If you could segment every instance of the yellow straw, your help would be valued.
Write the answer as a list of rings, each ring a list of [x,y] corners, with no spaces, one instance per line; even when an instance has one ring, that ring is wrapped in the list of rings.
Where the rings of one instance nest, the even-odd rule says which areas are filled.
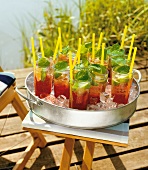
[[[53,57],[53,62],[56,58],[56,56],[57,54],[60,41],[60,40],[59,36],[56,44],[56,46]]]
[[[103,36],[103,33],[101,31],[98,43],[98,51],[100,48]]]
[[[73,80],[73,72],[72,69],[73,71],[72,64],[72,54],[70,50],[69,53],[69,60],[70,72],[70,80]]]
[[[132,39],[129,52],[128,56],[128,60],[130,60],[131,55],[133,46],[135,35],[134,33],[132,36]]]
[[[134,53],[133,54],[131,63],[129,73],[130,79],[132,75],[132,72],[133,68],[136,55],[137,49],[137,47],[134,48]]]
[[[78,51],[78,64],[80,64],[80,57],[81,45],[81,38],[79,38]]]
[[[74,68],[76,64],[78,57],[78,55],[81,55],[77,53],[79,53],[79,49],[81,45],[81,38],[79,38],[78,44],[78,48],[75,58],[74,57],[73,68]]]
[[[124,31],[122,39],[121,45],[120,49],[123,49],[125,39],[127,31],[127,24],[124,29]]]
[[[32,48],[33,60],[33,65],[35,69],[36,66],[36,62],[35,53],[34,40],[32,36],[31,38],[31,42]]]
[[[60,40],[60,52],[62,52],[62,42],[61,33],[61,29],[62,28],[58,27],[58,31]]]
[[[42,57],[46,57],[44,55],[43,44],[41,36],[39,39],[40,41],[40,45],[42,56]]]
[[[102,43],[102,50],[101,61],[101,65],[104,65],[104,55],[105,43]]]
[[[94,61],[95,55],[95,33],[93,33],[92,36],[92,61]]]
[[[69,53],[69,59],[70,73],[70,100],[71,106],[73,101],[72,93],[72,89],[73,75],[73,70],[72,66],[73,68],[72,63],[72,54],[70,50]]]

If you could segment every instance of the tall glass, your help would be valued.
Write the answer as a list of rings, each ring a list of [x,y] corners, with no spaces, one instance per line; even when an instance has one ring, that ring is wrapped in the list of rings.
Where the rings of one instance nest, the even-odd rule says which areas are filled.
[[[113,101],[119,104],[127,104],[128,102],[129,95],[131,86],[132,85],[133,75],[131,75],[128,73],[120,73],[116,71],[116,66],[112,71],[112,87],[111,91],[113,99]]]
[[[39,97],[39,98],[43,98],[47,96],[51,93],[52,87],[53,76],[52,69],[49,69],[49,67],[42,67],[36,66],[34,73],[34,81],[35,95]]]
[[[69,98],[69,92],[70,94],[69,85],[69,70],[65,70],[61,71],[55,71],[54,74],[54,93],[55,97],[57,97],[61,95],[64,95],[68,100]]]
[[[100,102],[100,93],[105,91],[105,90],[107,83],[108,76],[108,72],[106,70],[106,73],[102,74],[104,73],[96,73],[94,74],[92,84],[90,88],[89,99],[89,104],[98,104],[96,103]]]
[[[72,86],[72,102],[70,99],[70,107],[74,109],[84,110],[88,109],[87,108],[88,103],[89,95],[90,82],[75,81],[73,85]]]

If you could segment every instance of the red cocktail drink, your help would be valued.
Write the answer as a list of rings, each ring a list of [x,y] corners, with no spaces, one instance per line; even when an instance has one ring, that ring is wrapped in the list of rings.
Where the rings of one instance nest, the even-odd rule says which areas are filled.
[[[132,82],[132,76],[129,75],[129,73],[123,73],[125,74],[117,72],[119,70],[114,71],[113,69],[112,74],[112,93],[113,101],[119,104],[127,104],[128,102],[129,95]],[[125,67],[127,68],[130,66],[117,66],[124,69]]]
[[[98,103],[99,101],[100,103],[100,93],[105,91],[105,88],[107,84],[108,74],[106,66],[103,66],[99,64],[91,64],[90,67],[91,72],[92,76],[92,82],[90,87],[89,100],[89,104],[94,104],[94,105]]]
[[[88,103],[89,95],[90,82],[78,82],[78,81],[74,83],[72,87],[72,101],[70,101],[70,107],[74,108],[75,109],[84,110],[88,109],[87,108]]]
[[[80,92],[79,90],[77,91],[73,91],[72,94],[73,97],[72,108],[82,110],[86,110],[88,102],[89,94],[89,90],[88,89]]]
[[[57,97],[61,95],[64,95],[68,100],[69,98],[69,92],[70,94],[69,86],[69,74],[68,65],[67,61],[60,61],[56,63],[54,67],[54,93],[55,97]]]
[[[64,95],[68,100],[69,98],[69,92],[70,94],[69,89],[69,79],[67,75],[68,74],[61,73],[63,74],[59,77],[58,78],[54,78],[54,93],[55,97],[57,97],[61,95]]]
[[[47,96],[51,93],[52,88],[52,84],[53,76],[51,72],[50,72],[48,68],[42,68],[36,67],[34,78],[34,79],[35,95],[39,97],[39,98],[43,98]]]
[[[100,93],[105,91],[106,83],[101,83],[96,86],[91,85],[90,90],[89,99],[89,103],[92,104],[98,104],[96,103],[100,102]]]

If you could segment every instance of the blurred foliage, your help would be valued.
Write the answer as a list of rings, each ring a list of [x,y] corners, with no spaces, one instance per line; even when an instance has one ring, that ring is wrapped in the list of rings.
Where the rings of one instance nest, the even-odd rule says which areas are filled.
[[[125,40],[125,50],[129,51],[129,47],[131,42],[132,34],[136,35],[134,43],[134,46],[138,47],[138,55],[141,57],[148,48],[148,2],[141,0],[104,0],[106,1],[98,0],[86,0],[82,4],[82,0],[78,0],[78,3],[74,2],[76,7],[79,12],[79,18],[75,18],[72,13],[72,9],[69,9],[65,4],[64,8],[61,7],[54,9],[54,6],[48,1],[48,6],[44,11],[44,16],[45,22],[40,25],[38,30],[34,32],[34,37],[37,41],[38,36],[43,36],[43,42],[45,51],[50,48],[54,51],[56,44],[58,36],[58,27],[62,28],[61,29],[62,35],[62,40],[63,46],[69,45],[73,48],[77,48],[78,42],[78,38],[82,37],[82,42],[88,42],[92,40],[92,33],[95,33],[96,37],[96,43],[98,42],[99,36],[102,31],[104,34],[103,41],[108,46],[118,43],[120,44],[122,39],[124,28],[127,24],[128,28],[127,34]],[[27,49],[25,45],[24,52],[27,57],[30,53],[28,50],[30,47],[29,45]],[[40,50],[37,43],[36,47],[37,51],[41,51]],[[23,43],[25,44],[25,40]],[[25,59],[27,61],[26,56]]]

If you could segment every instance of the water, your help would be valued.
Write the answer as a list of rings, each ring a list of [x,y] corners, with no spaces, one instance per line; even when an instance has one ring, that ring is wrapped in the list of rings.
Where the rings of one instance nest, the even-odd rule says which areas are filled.
[[[24,58],[23,60],[22,45],[21,35],[20,28],[20,24],[24,28],[26,29],[27,37],[31,37],[32,30],[31,26],[34,21],[33,17],[40,23],[44,21],[43,16],[43,11],[47,5],[47,1],[41,0],[32,0],[34,1],[28,0],[0,0],[1,5],[0,6],[0,66],[5,70],[23,68],[23,64]],[[67,3],[68,8],[72,9],[73,14],[75,11],[75,15],[78,16],[78,11],[75,10],[77,9],[72,0],[48,0],[49,1],[56,7],[62,6],[63,8]],[[74,0],[77,1],[79,0]]]

